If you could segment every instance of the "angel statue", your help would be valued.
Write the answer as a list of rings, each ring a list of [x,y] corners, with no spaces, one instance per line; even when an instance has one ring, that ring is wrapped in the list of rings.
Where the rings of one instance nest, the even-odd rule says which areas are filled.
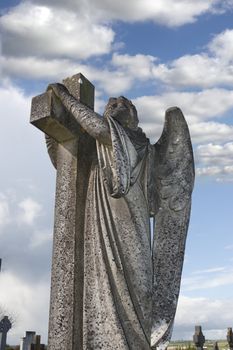
[[[83,247],[82,314],[82,345],[76,349],[95,350],[146,350],[166,347],[171,337],[178,299],[187,231],[189,222],[194,175],[194,167],[192,147],[188,127],[180,109],[176,107],[170,108],[166,111],[164,128],[161,136],[156,144],[152,144],[138,125],[139,121],[135,106],[126,97],[110,98],[102,117],[81,103],[71,95],[63,84],[50,84],[47,90],[52,90],[59,102],[75,119],[85,133],[95,139],[95,150],[88,179],[88,186],[85,204],[85,219],[83,237],[84,243]],[[54,153],[50,146],[49,152],[52,158]]]

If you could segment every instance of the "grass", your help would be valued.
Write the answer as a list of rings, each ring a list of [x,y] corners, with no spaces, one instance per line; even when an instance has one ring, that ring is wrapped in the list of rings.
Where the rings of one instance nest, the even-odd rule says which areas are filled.
[[[189,341],[173,341],[169,343],[168,350],[196,350],[196,348],[193,342]],[[226,340],[217,340],[218,345],[219,349],[220,350],[228,350],[229,348],[229,346]],[[204,349],[209,350],[213,350],[214,345],[216,341],[216,340],[206,340],[204,345]]]

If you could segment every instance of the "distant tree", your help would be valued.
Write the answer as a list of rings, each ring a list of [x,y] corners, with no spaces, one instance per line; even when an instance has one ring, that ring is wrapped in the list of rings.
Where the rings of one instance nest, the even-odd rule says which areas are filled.
[[[15,324],[16,318],[11,314],[1,305],[0,306],[0,321],[2,320],[4,316],[7,316],[10,321],[12,325],[12,329]]]

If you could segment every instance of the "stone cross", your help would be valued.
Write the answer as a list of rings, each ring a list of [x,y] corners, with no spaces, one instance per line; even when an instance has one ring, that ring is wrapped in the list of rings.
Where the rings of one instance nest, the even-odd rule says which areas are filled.
[[[195,326],[195,334],[193,336],[193,341],[197,349],[198,350],[203,350],[203,347],[205,342],[205,338],[202,332],[202,327],[200,326]]]
[[[48,135],[57,143],[56,154],[56,164],[57,170],[55,215],[51,285],[51,291],[49,325],[48,350],[75,350],[82,341],[82,320],[78,319],[78,315],[82,314],[80,307],[82,310],[83,252],[83,244],[84,206],[87,189],[87,180],[89,175],[92,159],[91,155],[94,151],[95,140],[83,132],[74,118],[62,105],[51,90],[41,95],[34,97],[32,101],[31,118],[30,122]],[[90,108],[94,110],[94,87],[81,73],[66,79],[62,82],[74,97]]]
[[[227,341],[229,345],[229,349],[232,350],[233,350],[233,334],[231,326],[229,329],[228,327],[227,336]]]
[[[5,350],[6,346],[6,342],[7,336],[8,331],[11,329],[12,325],[8,317],[6,316],[4,316],[0,323],[0,350]]]

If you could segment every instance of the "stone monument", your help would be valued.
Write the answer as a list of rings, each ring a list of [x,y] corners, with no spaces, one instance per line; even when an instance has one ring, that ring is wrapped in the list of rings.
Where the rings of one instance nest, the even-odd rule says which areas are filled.
[[[230,350],[233,350],[233,336],[232,327],[229,327],[227,331],[227,340],[229,347]]]
[[[36,332],[34,331],[26,331],[25,337],[22,337],[21,339],[20,346],[20,350],[28,350],[28,349],[30,350],[31,344],[33,344],[35,340],[36,334]]]
[[[45,345],[40,343],[41,337],[40,335],[37,335],[35,331],[26,331],[25,337],[22,337],[21,339],[20,346],[20,350],[45,350]]]
[[[11,329],[12,325],[11,321],[9,320],[8,316],[4,316],[0,322],[0,350],[5,350],[6,346],[6,342],[7,336],[8,331]]]
[[[193,336],[193,341],[197,349],[198,350],[203,350],[205,342],[205,337],[202,332],[202,327],[200,326],[195,326],[195,334]]]
[[[45,132],[49,155],[57,171],[55,216],[48,350],[146,350],[166,347],[170,339],[178,300],[186,237],[189,221],[194,175],[193,153],[187,124],[180,109],[176,107],[166,110],[164,130],[156,145],[151,145],[142,130],[138,125],[137,111],[133,103],[124,97],[110,98],[105,110],[103,117],[94,112],[94,87],[81,73],[64,80],[63,84],[50,84],[46,93],[32,98],[31,123]],[[153,244],[151,244],[150,218],[154,218]]]

